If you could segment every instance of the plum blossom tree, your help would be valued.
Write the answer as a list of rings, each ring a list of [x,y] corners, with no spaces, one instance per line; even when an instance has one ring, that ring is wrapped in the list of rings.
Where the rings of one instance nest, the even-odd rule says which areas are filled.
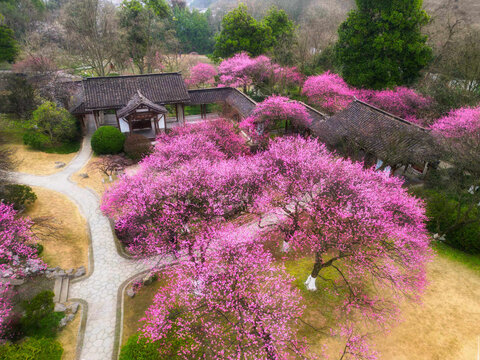
[[[356,92],[338,75],[329,71],[328,71],[320,75],[310,77],[305,81],[302,93],[308,97],[309,101],[321,107],[328,112],[333,113],[344,109],[354,99]]]
[[[217,70],[214,65],[203,63],[199,63],[190,69],[190,75],[186,82],[189,86],[197,88],[202,88],[211,87],[215,85],[215,76],[217,76]]]
[[[309,77],[305,82],[303,90],[303,94],[307,96],[310,102],[319,106],[328,112],[335,113],[344,109],[356,98],[397,116],[419,125],[423,125],[422,112],[429,108],[432,103],[432,99],[426,97],[412,89],[405,87],[398,87],[393,89],[381,90],[372,90],[358,89],[351,87],[338,75],[328,71],[323,74]]]
[[[177,355],[185,359],[199,358],[218,359],[269,359],[304,358],[305,347],[297,338],[298,319],[303,311],[299,290],[292,285],[293,279],[281,266],[274,265],[272,256],[248,233],[235,228],[227,228],[220,232],[212,232],[201,235],[195,242],[193,255],[175,267],[167,270],[166,277],[175,280],[158,292],[151,307],[147,310],[142,335],[156,342],[161,355],[169,355],[172,351],[171,334],[178,340],[176,344],[180,343]]]
[[[309,251],[315,259],[311,273],[306,282],[308,290],[316,290],[316,277],[326,280],[321,273],[328,267],[339,275],[332,280],[337,295],[345,288],[346,294],[342,307],[342,313],[358,312],[366,318],[383,324],[396,312],[396,306],[391,305],[386,294],[393,293],[399,299],[401,294],[417,297],[425,286],[425,265],[430,256],[429,241],[424,223],[426,219],[422,202],[409,195],[398,179],[388,177],[371,169],[365,170],[361,164],[335,158],[313,140],[298,138],[283,138],[272,142],[270,148],[263,154],[270,184],[274,184],[271,193],[259,198],[263,208],[285,208],[286,220],[278,224],[292,247],[304,254]],[[309,156],[306,162],[304,156]]]
[[[356,95],[359,99],[406,120],[419,125],[423,125],[424,120],[420,118],[422,111],[430,107],[433,100],[418,93],[414,90],[406,87],[396,87],[398,88],[378,91],[368,90],[358,90]]]
[[[247,53],[243,52],[221,62],[218,69],[220,76],[220,86],[243,87],[244,92],[248,92],[250,86],[264,82],[269,77],[272,70],[272,62],[267,56],[262,55],[252,59]]]
[[[474,171],[478,174],[480,169],[475,169],[480,159],[480,106],[471,108],[467,107],[453,110],[447,115],[437,120],[431,127],[434,132],[445,139],[451,153],[454,153],[454,163],[462,168],[470,171]]]
[[[248,131],[254,139],[260,142],[266,139],[269,133],[273,130],[277,130],[283,128],[286,132],[290,127],[299,128],[304,128],[311,123],[311,119],[304,106],[297,102],[293,101],[286,97],[276,96],[270,96],[261,103],[257,105],[255,109],[251,115],[240,123],[240,127]]]
[[[3,277],[12,278],[24,277],[28,272],[28,268],[43,269],[47,267],[42,260],[38,258],[37,251],[33,246],[35,244],[34,237],[32,230],[33,222],[26,218],[19,217],[13,207],[0,202],[0,270],[3,274]]]
[[[10,320],[13,313],[13,307],[11,302],[12,290],[10,286],[2,283],[0,286],[0,339],[4,339],[9,330]]]

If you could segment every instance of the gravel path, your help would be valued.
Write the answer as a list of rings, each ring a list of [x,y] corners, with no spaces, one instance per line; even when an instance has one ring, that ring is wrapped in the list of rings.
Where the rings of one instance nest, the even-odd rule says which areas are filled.
[[[77,204],[81,212],[86,219],[90,228],[93,259],[90,259],[90,275],[82,280],[70,284],[69,299],[82,299],[88,303],[88,312],[80,359],[85,360],[100,360],[111,359],[114,349],[115,329],[117,318],[117,299],[119,287],[128,279],[149,269],[150,265],[145,262],[133,260],[123,257],[118,253],[110,222],[100,211],[98,196],[91,191],[78,186],[70,180],[71,176],[82,169],[91,157],[90,136],[85,136],[81,151],[61,172],[48,176],[37,176],[20,173],[12,174],[16,182],[45,188],[59,192],[66,195]]]

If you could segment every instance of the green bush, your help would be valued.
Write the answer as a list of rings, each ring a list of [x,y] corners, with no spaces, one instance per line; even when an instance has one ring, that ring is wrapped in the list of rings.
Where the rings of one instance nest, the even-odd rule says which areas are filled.
[[[52,145],[52,143],[50,139],[47,135],[37,131],[31,130],[26,132],[23,136],[23,141],[25,145],[27,145],[36,150],[43,150],[48,147]]]
[[[15,210],[21,210],[28,206],[32,204],[36,201],[37,197],[30,186],[17,184],[8,184],[0,188],[0,197],[5,203],[12,204]]]
[[[21,324],[22,330],[25,336],[29,336],[39,338],[45,337],[50,338],[55,337],[58,329],[59,322],[64,316],[64,312],[54,312],[54,304],[53,300],[54,294],[52,291],[44,291],[37,294],[32,300],[23,302],[22,305],[25,311],[25,315],[21,318]]]
[[[116,154],[122,151],[125,140],[125,136],[121,133],[119,129],[111,126],[102,126],[96,130],[92,137],[91,141],[91,145],[94,152],[98,155],[112,154]]]
[[[473,207],[468,204],[460,206],[458,201],[450,197],[446,194],[437,190],[431,189],[426,190],[418,190],[414,193],[426,199],[428,220],[427,229],[433,233],[438,233],[445,234],[445,242],[454,248],[473,254],[480,253],[480,216],[478,208],[475,203]]]
[[[27,338],[26,340],[18,344],[7,343],[1,346],[0,347],[0,360],[61,360],[63,349],[60,343],[54,339],[44,338]]]
[[[122,346],[120,355],[119,360],[159,360],[158,344],[154,342],[148,342],[143,338],[139,339],[139,335],[137,334],[130,337],[129,338],[124,346]]]
[[[124,146],[124,151],[128,157],[135,161],[139,161],[144,157],[152,152],[152,145],[150,140],[146,137],[142,135],[138,134],[134,134],[128,136],[125,141]]]
[[[71,142],[78,138],[79,129],[77,120],[65,109],[57,106],[54,102],[46,102],[42,104],[33,112],[31,124],[33,129],[37,132],[47,135],[53,145]]]

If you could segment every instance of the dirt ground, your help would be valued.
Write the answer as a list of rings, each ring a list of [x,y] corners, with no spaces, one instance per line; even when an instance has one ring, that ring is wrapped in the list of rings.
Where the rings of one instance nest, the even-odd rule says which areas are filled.
[[[53,218],[53,223],[56,228],[55,237],[39,234],[40,242],[44,247],[42,258],[52,267],[59,266],[66,270],[83,266],[88,270],[88,260],[89,238],[86,221],[80,213],[76,205],[65,196],[59,193],[41,188],[34,187],[33,189],[38,198],[33,205],[28,208],[25,214],[32,218],[47,216]]]

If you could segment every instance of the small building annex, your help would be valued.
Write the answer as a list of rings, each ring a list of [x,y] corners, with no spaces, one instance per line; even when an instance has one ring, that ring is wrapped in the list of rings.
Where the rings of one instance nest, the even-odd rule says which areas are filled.
[[[238,90],[229,87],[194,90],[188,90],[180,73],[162,73],[154,74],[86,78],[81,81],[81,89],[74,98],[74,104],[70,111],[80,119],[82,126],[96,128],[106,125],[117,127],[125,134],[141,134],[152,139],[165,130],[182,125],[191,120],[197,121],[206,118],[206,104],[221,103],[231,112],[229,116],[240,119],[247,116],[255,108],[256,103]],[[199,105],[201,109],[201,114],[190,118],[185,116],[185,107]]]

